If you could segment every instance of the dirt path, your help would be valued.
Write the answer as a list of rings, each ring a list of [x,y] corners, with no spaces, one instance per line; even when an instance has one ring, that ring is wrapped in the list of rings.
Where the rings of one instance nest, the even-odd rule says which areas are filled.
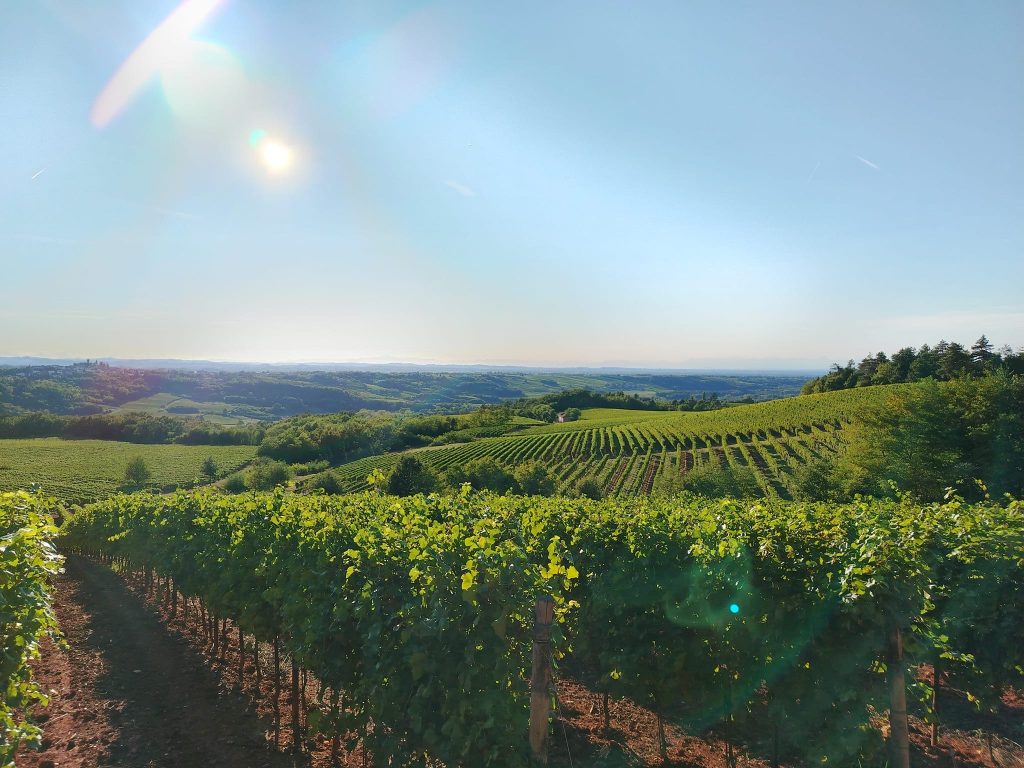
[[[107,568],[71,556],[57,588],[55,608],[69,648],[46,647],[36,675],[44,687],[56,691],[43,715],[44,745],[42,752],[26,752],[18,756],[18,768],[170,768],[180,766],[223,766],[227,768],[279,768],[308,765],[303,759],[269,751],[265,735],[268,725],[257,717],[247,699],[219,688],[216,677],[187,643],[169,632],[121,579]]]

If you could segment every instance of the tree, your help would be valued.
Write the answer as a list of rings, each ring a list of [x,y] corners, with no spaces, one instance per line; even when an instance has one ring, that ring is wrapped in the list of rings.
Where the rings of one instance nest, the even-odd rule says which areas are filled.
[[[910,365],[907,378],[908,381],[916,381],[935,376],[938,371],[938,363],[935,351],[931,349],[930,345],[925,344],[920,349]]]
[[[913,389],[891,395],[884,405],[864,415],[861,422],[852,426],[847,437],[847,449],[843,461],[850,468],[849,477],[855,478],[853,490],[884,496],[892,494],[893,487],[927,501],[941,499],[946,487],[955,483],[954,473],[959,454],[956,448],[956,414],[950,409],[941,385],[932,381],[922,383]]]
[[[947,381],[955,379],[971,370],[971,357],[968,351],[960,344],[954,342],[945,344],[945,348],[940,351],[939,346],[935,347],[938,354],[938,371],[940,378]],[[945,342],[939,342],[941,346]]]
[[[125,486],[138,488],[143,486],[148,482],[151,477],[151,473],[143,458],[139,455],[130,460],[125,469],[124,476],[124,482]]]
[[[400,458],[388,478],[386,490],[390,495],[407,496],[422,493],[429,493],[437,487],[437,479],[433,472],[414,456],[406,455]]]
[[[536,460],[530,460],[517,466],[514,472],[514,477],[520,493],[527,495],[541,495],[548,496],[553,494],[555,489],[555,482],[545,466]]]
[[[218,476],[218,468],[216,463],[212,456],[209,456],[203,462],[200,471],[203,478],[212,481]]]
[[[978,370],[983,371],[988,363],[994,356],[994,347],[984,334],[972,345],[970,352],[971,360]]]
[[[566,421],[575,421],[580,419],[582,414],[581,410],[575,407],[571,407],[566,409],[564,413]]]

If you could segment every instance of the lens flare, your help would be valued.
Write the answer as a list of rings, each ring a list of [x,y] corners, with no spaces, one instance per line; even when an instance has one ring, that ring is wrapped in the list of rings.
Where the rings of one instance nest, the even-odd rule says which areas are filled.
[[[228,130],[237,115],[243,111],[246,90],[245,79],[241,66],[230,52],[215,43],[201,40],[187,40],[178,45],[160,69],[159,78],[167,102],[176,117],[191,125]]]
[[[732,603],[729,607],[730,612],[735,615],[739,613],[740,611],[740,607],[737,603]]]
[[[287,172],[293,164],[294,154],[290,146],[273,139],[266,139],[259,145],[258,150],[260,159],[268,171],[274,174],[279,174]]]
[[[104,128],[125,107],[152,76],[161,71],[168,62],[174,59],[179,49],[217,7],[222,4],[223,0],[184,0],[135,50],[122,64],[99,94],[91,109],[90,119],[95,128]]]
[[[250,132],[249,139],[250,146],[257,148],[267,137],[267,131],[263,129],[256,129]]]

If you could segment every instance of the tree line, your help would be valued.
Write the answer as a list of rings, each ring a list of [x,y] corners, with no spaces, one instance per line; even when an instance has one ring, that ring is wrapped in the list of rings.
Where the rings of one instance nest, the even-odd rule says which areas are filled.
[[[482,406],[481,410],[509,416],[520,416],[550,423],[556,421],[559,414],[578,414],[580,410],[590,408],[609,408],[648,411],[703,411],[720,409],[734,401],[725,401],[715,392],[671,400],[642,397],[638,395],[621,391],[613,392],[597,392],[584,388],[574,388],[555,393],[529,398],[523,398],[494,406]],[[755,402],[750,396],[736,402]],[[567,420],[574,420],[571,415]]]
[[[202,420],[135,412],[81,416],[67,416],[44,412],[34,412],[20,415],[0,417],[0,439],[16,439],[54,437],[70,439],[92,439],[147,444],[159,444],[174,443],[194,445],[258,445],[264,438],[264,427],[255,425],[247,426],[221,426]]]
[[[847,500],[858,494],[880,497],[907,494],[924,501],[940,501],[953,489],[967,498],[999,497],[1007,493],[1019,498],[1024,494],[1024,377],[1000,371],[992,375],[945,382],[927,380],[912,387],[895,391],[884,404],[869,410],[842,431],[844,439],[835,452],[824,452],[819,459],[798,469],[797,477],[803,497],[810,500]]]
[[[966,376],[981,376],[1000,371],[1016,374],[1024,374],[1024,349],[1015,352],[1007,344],[998,349],[983,335],[969,348],[955,342],[940,341],[933,347],[926,344],[919,348],[905,347],[889,356],[882,352],[863,358],[859,364],[850,359],[844,367],[836,363],[828,373],[807,382],[802,389],[802,394],[808,394],[846,389],[863,386],[915,382],[930,378],[939,381],[950,381]]]

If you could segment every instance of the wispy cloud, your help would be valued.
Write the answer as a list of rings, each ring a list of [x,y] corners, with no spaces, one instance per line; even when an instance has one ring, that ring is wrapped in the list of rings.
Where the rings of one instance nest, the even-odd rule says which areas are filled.
[[[454,180],[449,179],[444,182],[446,186],[454,190],[464,197],[476,197],[476,191],[466,185]]]
[[[31,177],[31,181],[36,179],[41,175],[43,174],[46,169],[45,167],[44,167],[35,172]]]
[[[859,155],[855,155],[856,159],[863,164],[875,170],[880,170],[879,166],[867,159]]]
[[[811,182],[819,169],[821,165],[821,161],[819,160],[814,167],[814,168],[809,175],[807,179],[807,183]]]

